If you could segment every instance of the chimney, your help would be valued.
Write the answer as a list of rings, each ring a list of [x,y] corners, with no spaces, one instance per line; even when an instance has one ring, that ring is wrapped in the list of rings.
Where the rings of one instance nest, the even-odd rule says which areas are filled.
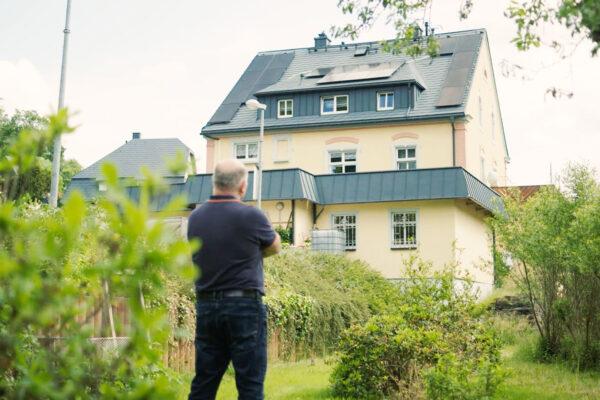
[[[318,35],[318,37],[314,38],[315,44],[315,49],[325,49],[329,45],[331,41],[330,40],[324,32],[323,32]]]
[[[140,139],[141,137],[141,133],[139,132],[133,132],[132,135],[132,139]]]

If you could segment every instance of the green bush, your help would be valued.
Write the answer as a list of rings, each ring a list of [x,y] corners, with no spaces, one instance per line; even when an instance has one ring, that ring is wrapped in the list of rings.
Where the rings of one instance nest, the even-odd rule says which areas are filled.
[[[323,254],[305,250],[287,249],[280,256],[265,259],[265,275],[267,295],[265,301],[269,309],[269,327],[271,336],[278,333],[282,358],[292,358],[299,356],[323,355],[332,351],[342,332],[353,324],[365,322],[373,315],[391,309],[399,294],[396,287],[363,262],[351,260],[344,256]]]
[[[413,259],[407,266],[407,277],[398,287],[398,296],[393,308],[388,310],[389,315],[377,315],[364,324],[354,326],[345,332],[339,346],[339,361],[332,374],[331,379],[334,394],[344,398],[375,399],[387,397],[406,399],[430,398],[435,399],[483,399],[491,397],[505,374],[500,365],[500,345],[489,322],[476,305],[476,296],[469,281],[464,279],[460,288],[455,287],[456,268],[449,267],[441,271],[434,272],[428,264]]]
[[[0,399],[174,399],[178,377],[165,367],[161,359],[163,345],[169,335],[166,307],[144,308],[140,300],[140,293],[150,299],[168,296],[167,275],[192,280],[194,270],[189,257],[192,245],[174,236],[162,223],[148,224],[150,198],[159,188],[150,176],[143,183],[139,202],[126,197],[113,167],[105,165],[103,169],[109,188],[106,198],[93,207],[86,205],[81,195],[73,193],[60,209],[53,209],[38,203],[21,205],[7,200],[0,202]],[[119,351],[101,351],[89,339],[91,332],[80,319],[101,302],[109,303],[111,296],[127,298],[130,315],[129,340]],[[23,173],[35,167],[41,143],[51,143],[55,135],[69,131],[66,109],[51,117],[48,128],[34,133],[24,132],[6,149],[9,156],[0,160],[0,176],[16,169]],[[180,208],[183,202],[171,204],[172,210]]]

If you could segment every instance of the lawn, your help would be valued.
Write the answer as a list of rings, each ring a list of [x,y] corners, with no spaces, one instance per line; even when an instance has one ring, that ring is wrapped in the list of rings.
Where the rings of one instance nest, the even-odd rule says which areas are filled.
[[[505,347],[504,354],[506,366],[512,370],[512,374],[503,385],[495,398],[505,400],[583,400],[600,399],[600,373],[574,372],[565,365],[557,364],[541,364],[527,360],[526,350],[524,350],[525,342]],[[276,400],[303,400],[336,399],[329,394],[329,376],[333,367],[332,363],[321,359],[291,363],[271,362],[269,366],[265,386],[266,398]],[[228,400],[238,398],[232,371],[228,371],[221,385],[217,398],[219,400]],[[182,399],[187,393],[187,386],[182,391]],[[189,384],[188,378],[185,385]]]

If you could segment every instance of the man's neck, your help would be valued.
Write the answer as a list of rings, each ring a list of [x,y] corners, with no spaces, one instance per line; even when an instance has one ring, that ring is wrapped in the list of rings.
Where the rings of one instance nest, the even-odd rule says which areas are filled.
[[[237,200],[241,200],[241,197],[239,193],[237,193],[230,191],[224,191],[216,189],[213,190],[213,195],[216,196],[231,196],[237,199]]]

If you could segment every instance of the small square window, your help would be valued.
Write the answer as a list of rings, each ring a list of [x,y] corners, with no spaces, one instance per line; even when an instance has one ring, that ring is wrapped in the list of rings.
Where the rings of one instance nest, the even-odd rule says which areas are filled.
[[[417,163],[416,146],[404,146],[400,147],[396,147],[396,168],[399,170],[411,170],[417,168]]]
[[[356,172],[356,164],[357,160],[356,155],[356,150],[350,151],[337,151],[329,153],[329,162],[330,172],[335,174],[344,173],[351,173]]]
[[[339,95],[337,96],[329,96],[321,98],[321,114],[325,114],[348,113],[348,95]]]
[[[283,100],[279,100],[278,103],[278,118],[289,118],[293,116],[293,100],[291,99],[287,99]]]
[[[239,143],[235,144],[235,158],[243,161],[256,160],[258,157],[258,143],[254,142],[248,143]]]
[[[377,110],[381,111],[384,110],[393,110],[394,108],[394,93],[392,92],[380,92],[382,93],[378,93],[378,103]]]

